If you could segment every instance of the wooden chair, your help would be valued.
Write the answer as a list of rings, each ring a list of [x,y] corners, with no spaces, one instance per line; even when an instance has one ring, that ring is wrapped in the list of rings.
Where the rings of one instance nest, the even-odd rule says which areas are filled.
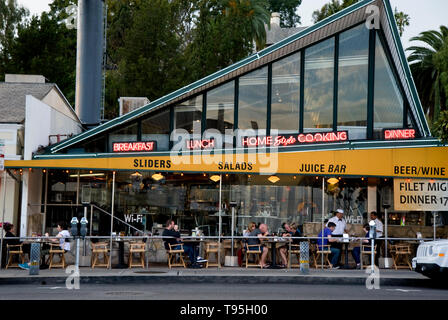
[[[50,244],[49,259],[49,269],[58,267],[62,268],[66,268],[65,253],[65,251],[61,248],[59,244]],[[54,257],[55,255],[59,256],[60,260],[59,263],[54,263]]]
[[[183,258],[184,251],[183,246],[183,244],[168,244],[169,246],[169,250],[167,250],[168,258],[168,264],[170,269],[173,267],[178,266],[186,268],[185,262]],[[177,263],[176,261],[178,254],[179,256],[179,261],[181,262]],[[174,249],[172,248],[177,248],[175,247],[179,247],[178,249]]]
[[[332,268],[331,261],[330,263],[329,256],[331,253],[330,245],[322,245],[320,249],[318,244],[316,244],[315,247],[315,252],[313,256],[314,260],[314,267],[317,268],[321,268],[319,267],[326,268]],[[323,264],[319,264],[318,261],[321,262],[322,260],[322,255],[323,257]]]
[[[405,269],[410,268],[408,269],[412,270],[412,266],[410,261],[412,253],[410,244],[396,244],[391,251],[392,256],[393,260],[393,264],[395,268],[395,270],[401,269]]]
[[[220,268],[221,266],[221,264],[218,258],[218,254],[219,252],[220,246],[219,242],[207,242],[205,248],[205,259],[207,260],[206,264],[206,268],[208,268],[210,266],[216,266]],[[215,255],[215,262],[210,262],[210,255],[213,254]]]
[[[295,267],[300,268],[300,244],[291,244],[290,251],[288,255],[289,256],[290,254],[291,258],[291,259],[288,259],[288,266],[289,268],[293,268]],[[293,255],[295,255],[297,259],[298,262],[296,264],[292,264],[291,262],[292,258]]]
[[[260,265],[260,260],[263,250],[261,245],[247,245],[246,248],[246,255],[245,264],[247,269],[249,266],[253,266],[262,268]],[[255,257],[255,263],[251,264],[249,262],[249,257],[250,255],[254,255]],[[252,248],[258,248],[258,250],[250,249]]]
[[[371,251],[372,247],[371,244],[362,244],[360,253],[361,255],[361,259],[363,259],[365,255],[366,256],[370,259],[371,257]],[[366,268],[371,265],[371,262],[369,259],[370,262],[365,264],[363,262],[363,268]],[[377,253],[377,244],[375,244],[374,249],[374,255],[378,254]]]
[[[10,267],[19,267],[18,264],[20,263],[13,263],[13,259],[14,255],[19,257],[22,264],[25,263],[25,258],[22,244],[19,245],[7,245],[7,261],[6,270]]]
[[[146,243],[142,242],[132,242],[130,243],[129,252],[129,257],[128,261],[129,263],[129,268],[136,267],[146,268],[145,267],[145,261]],[[139,259],[140,261],[136,264],[133,263],[133,255],[135,254],[139,255]]]
[[[109,245],[111,244],[104,242],[100,242],[98,243],[91,243],[92,247],[92,249],[91,268],[93,269],[96,267],[106,267],[106,269],[109,265]],[[104,256],[103,257],[103,263],[100,263],[99,260],[100,255]]]

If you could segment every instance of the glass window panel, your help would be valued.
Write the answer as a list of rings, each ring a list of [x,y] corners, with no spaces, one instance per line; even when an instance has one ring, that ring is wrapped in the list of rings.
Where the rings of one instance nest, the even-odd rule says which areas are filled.
[[[234,81],[232,81],[207,92],[207,109],[206,113],[207,121],[207,129],[211,129],[211,128],[219,130],[220,132],[224,134],[226,129],[234,129],[234,99],[235,85]]]
[[[266,67],[254,71],[240,78],[239,85],[238,129],[253,129],[256,133],[259,130],[265,130],[267,122],[267,92],[268,72],[268,68]]]
[[[133,124],[125,127],[112,132],[109,135],[109,150],[113,150],[113,143],[116,142],[136,142],[137,140],[138,125],[139,124],[135,123]]]
[[[364,24],[345,32],[340,35],[339,55],[338,88],[338,130],[348,130],[350,140],[366,139],[367,135],[367,107],[368,85],[368,60],[369,38],[369,31]]]
[[[375,68],[374,118],[374,124],[375,138],[381,137],[383,128],[403,128],[403,108],[404,102],[398,86],[384,50],[379,38],[377,37],[376,45]]]
[[[333,123],[333,115],[334,59],[334,46],[335,40],[333,38],[317,44],[305,50],[304,101],[304,131],[308,132],[317,131],[332,131]]]
[[[295,133],[299,131],[299,116],[300,80],[300,53],[296,53],[272,64],[272,88],[271,111],[271,129],[276,130],[280,133]]]
[[[168,107],[167,109],[160,112],[154,114],[150,114],[147,118],[142,120],[142,141],[157,141],[157,150],[169,150],[170,122],[170,111]]]
[[[175,115],[174,120],[174,129],[185,129],[190,133],[201,134],[201,125],[203,104],[202,101],[202,95],[200,95],[185,101],[179,104],[174,107],[174,111]]]

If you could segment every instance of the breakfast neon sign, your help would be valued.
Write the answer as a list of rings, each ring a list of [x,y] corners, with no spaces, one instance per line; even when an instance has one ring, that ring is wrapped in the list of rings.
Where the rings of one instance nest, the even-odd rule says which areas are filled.
[[[119,142],[113,143],[113,152],[147,152],[154,151],[156,148],[156,142],[154,141],[149,141],[147,142]]]

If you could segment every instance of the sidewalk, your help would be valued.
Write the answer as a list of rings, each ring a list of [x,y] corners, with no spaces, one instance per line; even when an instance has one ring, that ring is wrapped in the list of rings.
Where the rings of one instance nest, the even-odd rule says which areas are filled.
[[[87,267],[80,267],[80,283],[106,284],[121,283],[199,283],[203,282],[212,283],[226,283],[230,284],[243,283],[251,284],[264,283],[322,284],[357,285],[364,285],[369,274],[364,270],[332,270],[310,269],[309,275],[302,275],[298,269],[288,269],[272,270],[252,268],[248,269],[230,267],[202,269],[192,269],[176,268],[170,269],[165,266],[150,266],[149,269],[136,268],[132,269],[109,269],[99,268],[93,270]],[[69,274],[61,269],[41,270],[37,276],[30,276],[28,270],[14,269],[0,270],[0,284],[64,284]],[[420,274],[407,270],[392,270],[380,269],[380,284],[392,286],[433,286],[435,282]]]

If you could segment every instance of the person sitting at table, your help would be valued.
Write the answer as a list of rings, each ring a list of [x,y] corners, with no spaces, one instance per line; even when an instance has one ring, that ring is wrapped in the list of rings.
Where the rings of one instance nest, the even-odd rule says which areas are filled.
[[[69,238],[71,237],[70,232],[66,229],[68,229],[68,225],[66,222],[62,221],[57,224],[57,229],[58,233],[55,238],[50,239],[51,241],[55,243],[59,243],[61,249],[62,249],[66,252],[70,251],[70,240]],[[49,238],[49,236],[48,232],[44,235]]]
[[[242,239],[242,244],[241,248],[239,248],[237,252],[238,262],[239,266],[242,266],[243,254],[243,250],[245,250],[247,242],[247,239]],[[243,231],[243,237],[248,237],[251,231],[252,232],[256,227],[256,223],[254,222],[250,222],[246,230]]]
[[[360,260],[361,256],[360,257],[361,247],[355,247],[354,249],[353,247],[352,255],[356,263],[358,269],[362,268],[360,263],[362,261]],[[369,234],[370,228],[369,224],[365,224],[363,227],[364,232],[366,232],[365,237],[365,238],[369,238]],[[366,244],[372,243],[371,242],[371,240],[364,239],[362,242]],[[370,248],[365,248],[366,251],[370,251]]]
[[[335,243],[339,240],[336,237],[332,236],[332,234],[336,228],[336,224],[332,222],[328,222],[327,227],[323,227],[325,228],[319,232],[317,241],[319,250],[325,249],[323,247],[323,246],[327,246],[329,242],[330,243]],[[330,247],[331,252],[330,259],[331,267],[335,269],[339,269],[338,263],[341,251],[341,249],[337,247],[331,246]]]
[[[251,232],[256,228],[256,223],[254,222],[250,222],[246,230],[243,231],[243,237],[248,237]]]
[[[286,232],[282,234],[282,237],[301,237],[301,234],[295,222],[291,223],[283,223],[282,227]],[[287,258],[286,256],[289,245],[286,245],[279,248],[280,255],[282,260],[282,264],[281,267],[286,267],[287,265]],[[292,244],[300,244],[300,239],[292,239]]]
[[[13,224],[5,222],[3,226],[3,230],[5,231],[4,239],[2,263],[2,267],[6,266],[7,254],[7,245],[19,245],[23,243],[18,239],[10,239],[17,237],[14,233],[15,228]],[[22,244],[22,251],[29,254],[29,250],[30,246],[26,244]]]
[[[268,266],[266,263],[266,259],[268,252],[268,248],[261,244],[261,239],[269,235],[267,225],[262,223],[259,227],[250,232],[249,237],[247,241],[247,244],[252,246],[253,244],[254,246],[258,245],[258,247],[248,247],[248,251],[256,251],[261,250],[262,254],[260,262],[260,266],[263,268],[267,268]]]
[[[181,248],[180,244],[182,244],[181,237],[178,227],[172,219],[169,219],[166,224],[166,227],[162,234],[162,237],[168,237],[163,239],[165,248],[166,250],[170,250],[170,243],[173,247],[171,248],[174,250],[178,250]],[[194,255],[193,246],[187,244],[183,244],[184,252],[188,255],[191,265],[195,263]]]

